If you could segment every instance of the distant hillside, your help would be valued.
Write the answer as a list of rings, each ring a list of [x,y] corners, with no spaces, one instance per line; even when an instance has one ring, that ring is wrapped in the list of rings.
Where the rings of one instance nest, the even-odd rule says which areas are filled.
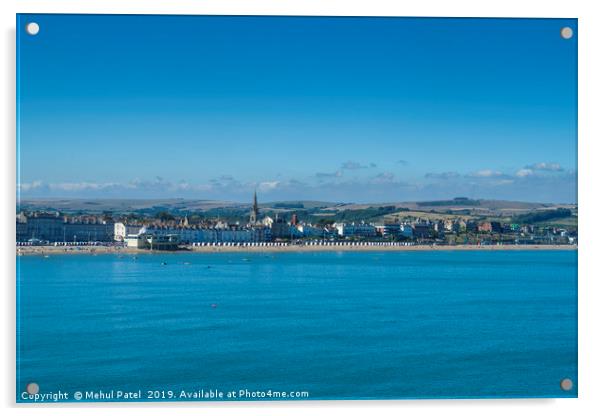
[[[265,213],[286,215],[295,212],[300,217],[329,217],[347,221],[371,220],[393,214],[402,215],[407,212],[427,213],[444,215],[487,216],[500,216],[509,217],[517,215],[525,215],[535,211],[561,208],[575,210],[575,205],[538,203],[460,198],[450,200],[406,202],[398,202],[363,204],[329,202],[321,201],[282,201],[259,203],[260,209]],[[108,212],[118,214],[135,213],[145,215],[153,215],[160,212],[169,212],[176,215],[195,213],[205,215],[223,215],[234,218],[247,216],[252,202],[246,203],[223,201],[176,199],[28,199],[22,200],[18,210],[33,211],[58,211],[66,213],[86,213],[95,214]]]
[[[521,223],[529,224],[543,222],[549,222],[555,220],[566,218],[570,218],[572,216],[572,212],[570,209],[562,208],[556,208],[558,209],[541,210],[528,213],[516,216],[514,219],[516,222]]]
[[[25,199],[21,201],[20,209],[25,210],[55,210],[67,213],[79,212],[98,213],[107,212],[126,213],[130,212],[159,210],[175,211],[190,210],[194,211],[198,210],[202,211],[218,207],[223,207],[246,206],[246,204],[239,204],[231,202],[204,200],[164,199]]]
[[[427,201],[421,202],[416,202],[417,205],[422,207],[427,206],[431,207],[442,206],[459,206],[463,207],[470,206],[476,206],[480,205],[481,201],[479,200],[473,200],[468,198],[461,197],[451,200]]]

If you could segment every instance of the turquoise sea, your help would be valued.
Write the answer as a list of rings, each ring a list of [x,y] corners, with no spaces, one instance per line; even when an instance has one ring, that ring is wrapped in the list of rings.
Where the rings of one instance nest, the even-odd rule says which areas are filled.
[[[305,399],[367,399],[525,397],[577,397],[577,251],[438,251],[420,252],[209,253],[122,255],[83,255],[25,256],[17,258],[17,401],[26,401],[21,394],[30,382],[38,383],[41,392],[142,391],[141,400],[148,400],[147,392],[249,391],[307,392]],[[566,392],[559,387],[561,379],[571,378],[574,388]]]

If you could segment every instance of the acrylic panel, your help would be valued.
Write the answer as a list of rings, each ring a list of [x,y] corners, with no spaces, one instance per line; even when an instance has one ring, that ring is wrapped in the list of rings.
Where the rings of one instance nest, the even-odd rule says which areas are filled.
[[[17,308],[17,402],[201,401],[487,398],[577,398],[577,19],[100,15],[22,14],[17,16],[17,200],[16,214]]]

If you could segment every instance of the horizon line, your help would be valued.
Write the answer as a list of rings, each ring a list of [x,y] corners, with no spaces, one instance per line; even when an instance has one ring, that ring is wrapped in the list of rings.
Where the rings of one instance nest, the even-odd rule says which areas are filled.
[[[482,198],[457,197],[451,198],[430,199],[418,200],[402,200],[392,201],[370,202],[337,201],[331,200],[306,199],[270,200],[262,202],[258,205],[274,203],[289,203],[314,202],[334,204],[355,205],[375,205],[415,203],[456,201],[461,202],[461,200],[470,201],[484,201],[509,202],[531,204],[575,205],[579,202],[571,202],[531,201],[508,199]],[[70,201],[195,201],[244,204],[252,204],[252,194],[249,202],[230,200],[178,197],[163,198],[161,197],[109,197],[105,198],[99,197],[34,197],[20,198],[20,202],[35,201],[57,201],[61,200]],[[19,206],[19,201],[17,201],[17,206]]]

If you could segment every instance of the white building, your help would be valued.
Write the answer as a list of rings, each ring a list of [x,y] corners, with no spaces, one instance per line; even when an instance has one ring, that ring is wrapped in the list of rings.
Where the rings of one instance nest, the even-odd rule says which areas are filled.
[[[376,229],[374,225],[363,223],[335,223],[333,226],[335,227],[339,236],[344,237],[372,237],[376,236]]]
[[[146,241],[147,243],[146,236],[143,234],[139,234],[135,233],[137,234],[129,234],[123,239],[126,243],[127,247],[141,249],[146,247]]]
[[[164,250],[173,250],[177,249],[180,242],[180,237],[176,234],[164,234],[143,233],[127,235],[125,239],[127,247],[141,249]]]
[[[131,225],[125,224],[121,222],[114,223],[114,241],[125,241],[126,237],[127,237],[131,234],[139,234],[143,226],[139,225]]]
[[[133,247],[141,243],[134,241],[137,235],[152,235],[157,237],[174,236],[178,236],[179,242],[183,244],[202,243],[231,242],[254,242],[269,241],[271,238],[270,229],[266,227],[259,227],[236,229],[238,228],[204,228],[182,227],[150,227],[138,227],[131,232],[126,234],[121,241],[125,241]]]
[[[325,232],[324,228],[311,226],[312,225],[303,224],[299,224],[296,228],[300,235],[304,237],[316,237],[321,238],[325,236]]]
[[[411,224],[403,224],[400,226],[401,230],[401,235],[408,238],[412,238],[413,236],[413,228]]]

